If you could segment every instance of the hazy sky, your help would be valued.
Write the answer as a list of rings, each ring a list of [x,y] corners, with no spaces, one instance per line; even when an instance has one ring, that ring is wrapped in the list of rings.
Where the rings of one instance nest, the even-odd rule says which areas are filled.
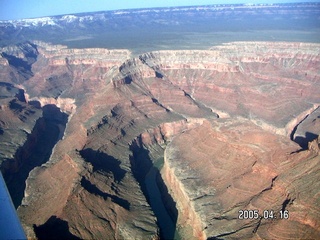
[[[156,0],[158,1],[152,0],[0,0],[0,20],[4,20],[39,17],[73,13],[86,12],[110,10],[122,9],[139,8],[159,7],[176,6],[204,5],[211,4],[223,4],[246,3],[277,3],[300,2],[320,2],[320,0],[246,0]]]

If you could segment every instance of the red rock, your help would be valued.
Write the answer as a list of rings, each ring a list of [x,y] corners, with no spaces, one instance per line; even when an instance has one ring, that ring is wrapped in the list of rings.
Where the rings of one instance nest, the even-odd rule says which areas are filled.
[[[165,153],[165,162],[162,173],[164,180],[177,204],[179,213],[178,222],[182,230],[192,228],[194,237],[204,239],[208,237],[218,237],[227,236],[239,238],[272,238],[276,237],[280,239],[293,238],[316,238],[319,233],[319,223],[318,218],[319,212],[317,200],[317,188],[319,176],[319,155],[308,151],[294,154],[289,154],[295,150],[296,146],[283,137],[267,133],[260,128],[247,123],[242,123],[231,121],[210,124],[206,122],[201,126],[186,132],[175,138],[167,147]],[[239,219],[240,210],[259,210],[259,217],[263,215],[263,211],[274,211],[279,219]],[[290,215],[289,219],[280,219],[278,211],[287,210]],[[296,190],[303,186],[303,190]],[[303,174],[308,171],[308,176]],[[313,211],[307,211],[311,207]]]
[[[319,44],[295,43],[247,42],[229,43],[204,51],[162,51],[147,53],[135,58],[126,50],[86,49],[68,49],[62,46],[53,46],[38,42],[37,62],[32,63],[31,74],[28,78],[8,79],[22,89],[29,104],[33,101],[38,101],[40,106],[54,104],[70,116],[63,137],[54,147],[47,163],[32,170],[29,175],[22,205],[17,210],[31,237],[33,225],[35,230],[66,221],[68,233],[81,238],[128,238],[132,236],[154,239],[159,237],[159,226],[143,186],[143,179],[155,163],[164,156],[165,160],[161,175],[176,204],[178,227],[183,238],[192,235],[196,238],[219,237],[242,238],[311,238],[319,234],[319,204],[318,199],[319,161],[317,142],[309,143],[311,150],[299,151],[300,147],[289,139],[296,126],[319,105],[320,94],[319,83]],[[260,215],[265,210],[279,211],[283,209],[290,211],[289,220],[238,219],[239,210],[259,210]],[[1,74],[20,74],[2,58]],[[300,132],[308,131],[319,132],[318,124],[307,124]],[[8,116],[12,115],[4,103],[1,109]]]

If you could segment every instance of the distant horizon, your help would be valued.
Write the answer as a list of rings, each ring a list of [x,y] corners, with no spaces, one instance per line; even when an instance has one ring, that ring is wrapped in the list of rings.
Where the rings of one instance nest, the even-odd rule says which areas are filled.
[[[305,1],[301,0],[293,0],[289,1],[283,0],[268,1],[262,0],[246,0],[242,1],[234,0],[221,1],[199,0],[178,0],[173,2],[169,0],[160,1],[139,0],[133,1],[119,0],[116,2],[111,3],[101,0],[90,2],[86,0],[69,0],[67,7],[64,0],[58,0],[54,1],[46,0],[31,0],[27,2],[23,0],[18,0],[14,1],[10,0],[0,0],[0,21],[30,19],[48,17],[63,15],[87,13],[94,12],[139,9],[165,8],[168,7],[185,7],[209,5],[254,4],[252,5],[261,4],[285,4],[292,3],[290,4],[307,3],[320,3],[320,0],[309,0]]]

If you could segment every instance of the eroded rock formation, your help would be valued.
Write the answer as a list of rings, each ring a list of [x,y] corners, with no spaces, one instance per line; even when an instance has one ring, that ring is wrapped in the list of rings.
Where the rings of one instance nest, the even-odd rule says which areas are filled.
[[[287,237],[292,238],[315,238],[319,233],[319,223],[317,207],[319,203],[317,197],[318,189],[319,156],[316,149],[317,142],[310,145],[310,150],[293,153],[297,146],[286,138],[265,132],[257,126],[237,120],[229,120],[210,123],[206,122],[201,126],[188,131],[175,138],[166,148],[162,173],[165,182],[177,203],[179,213],[178,224],[184,225],[186,229],[193,229],[193,234],[196,238],[205,239],[209,237],[254,238],[270,239]],[[241,219],[241,210],[248,211],[258,210],[260,216],[255,219]],[[277,219],[263,218],[263,212],[273,210]],[[286,209],[290,215],[288,219],[280,219],[279,211],[285,211]],[[186,230],[185,237],[189,237],[190,233]]]
[[[144,239],[171,238],[178,235],[184,238],[295,238],[312,238],[319,235],[319,201],[317,197],[319,186],[319,153],[316,140],[304,150],[292,140],[309,132],[318,136],[320,129],[316,122],[320,98],[319,56],[320,45],[300,43],[240,42],[224,44],[205,51],[157,51],[133,57],[128,50],[84,49],[73,49],[37,42],[15,47],[2,49],[1,74],[5,87],[14,87],[21,90],[17,96],[3,90],[11,99],[1,106],[1,131],[7,135],[8,128],[2,127],[8,122],[5,118],[12,115],[12,119],[19,119],[20,113],[7,107],[9,101],[22,101],[26,109],[35,108],[40,114],[28,118],[26,132],[30,132],[36,121],[47,106],[54,106],[59,109],[60,116],[68,115],[64,126],[58,124],[61,134],[44,163],[29,170],[22,202],[17,210],[29,237],[38,237],[47,231],[54,235],[53,227],[61,226],[55,237],[101,238],[116,239],[131,238]],[[264,210],[289,211],[290,218],[268,220],[260,217]],[[240,210],[259,210],[260,216],[256,219],[238,219]],[[26,63],[23,69],[18,69],[12,62],[13,57]],[[162,210],[156,209],[156,203],[160,198],[163,205]],[[55,114],[49,113],[47,117],[56,122]],[[1,159],[3,167],[10,158]],[[307,146],[309,138],[305,137],[303,144]],[[23,138],[18,144],[22,146],[27,138]],[[312,120],[304,122],[308,113]],[[30,49],[32,54],[24,53],[25,49]],[[170,225],[164,223],[169,215]],[[168,216],[161,215],[165,210]],[[20,171],[18,166],[14,171]]]

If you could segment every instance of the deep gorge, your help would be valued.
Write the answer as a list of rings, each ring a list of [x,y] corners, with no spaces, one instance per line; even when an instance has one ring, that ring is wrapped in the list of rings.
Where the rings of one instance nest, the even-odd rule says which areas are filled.
[[[42,116],[36,122],[24,145],[19,148],[16,152],[14,158],[11,162],[18,162],[18,169],[13,172],[10,172],[10,166],[4,174],[4,177],[13,202],[16,208],[20,205],[24,196],[25,182],[30,172],[36,167],[40,166],[49,160],[55,145],[61,139],[68,120],[68,115],[60,111],[60,109],[54,105],[47,105],[42,108]]]
[[[303,221],[257,221],[237,221],[237,209],[250,207],[281,209],[288,199],[295,199],[293,204],[287,204],[286,209],[298,216],[310,206],[317,205],[318,167],[317,142],[313,142],[314,156],[308,151],[306,142],[315,137],[319,127],[318,115],[311,118],[310,110],[319,100],[319,44],[273,42],[235,42],[213,47],[207,50],[169,51],[155,51],[133,59],[131,52],[124,50],[86,49],[69,49],[65,47],[39,43],[39,54],[31,69],[33,73],[21,86],[23,91],[12,93],[8,90],[14,85],[3,84],[2,92],[11,98],[2,100],[1,111],[0,133],[4,140],[2,156],[8,156],[12,165],[7,170],[7,181],[23,224],[34,234],[39,237],[56,228],[60,231],[58,235],[86,239],[127,239],[133,236],[140,239],[169,239],[190,236],[200,239],[218,237],[269,239],[271,233],[278,237],[288,228],[301,238],[301,229],[308,227]],[[5,151],[6,135],[22,136],[17,150]],[[4,70],[3,76],[17,70],[3,57],[1,66]],[[314,210],[306,219],[316,223],[318,211]],[[295,133],[300,133],[296,139],[303,138],[303,147],[289,140],[294,140]],[[309,238],[318,231],[311,228]]]
[[[140,137],[137,140],[133,142],[130,148],[132,152],[132,155],[130,159],[133,174],[136,179],[139,183],[144,194],[154,213],[157,218],[157,223],[160,229],[160,239],[181,239],[177,230],[177,223],[178,211],[175,206],[175,203],[169,193],[167,188],[162,179],[160,173],[163,163],[163,156],[157,159],[150,159],[150,152],[142,143]],[[157,148],[161,150],[160,146],[153,146],[153,148]]]

